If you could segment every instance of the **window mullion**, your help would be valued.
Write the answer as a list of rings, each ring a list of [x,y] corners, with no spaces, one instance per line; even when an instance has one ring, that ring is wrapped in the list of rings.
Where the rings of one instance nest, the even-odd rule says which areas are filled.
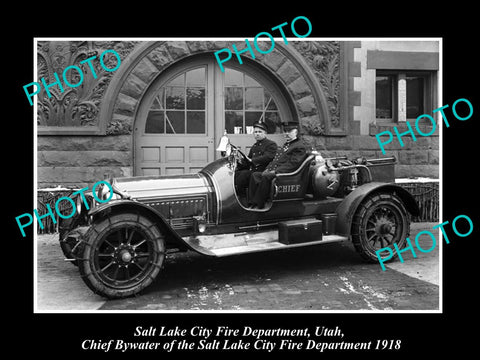
[[[184,90],[183,88],[184,96],[184,134],[188,133],[187,132],[187,88],[186,77],[186,73],[185,71],[184,82]]]
[[[243,104],[242,109],[243,115],[242,129],[242,133],[246,133],[246,88],[245,73],[243,73],[242,78],[243,83],[242,84],[242,96]]]
[[[397,79],[397,97],[398,105],[397,116],[398,122],[405,122],[407,118],[406,113],[407,115],[407,103],[406,105],[407,93],[406,74],[404,73],[399,73]]]

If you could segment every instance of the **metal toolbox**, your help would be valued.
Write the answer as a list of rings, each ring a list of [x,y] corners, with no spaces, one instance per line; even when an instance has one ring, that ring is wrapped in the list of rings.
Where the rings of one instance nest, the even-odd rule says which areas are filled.
[[[322,221],[317,219],[305,219],[301,220],[294,220],[290,221],[280,222],[278,226],[279,242],[287,245],[322,240]]]

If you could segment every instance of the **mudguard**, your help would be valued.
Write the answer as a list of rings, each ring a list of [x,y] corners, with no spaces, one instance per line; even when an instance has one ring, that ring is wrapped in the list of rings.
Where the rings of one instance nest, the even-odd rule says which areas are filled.
[[[419,208],[413,196],[405,189],[397,185],[390,183],[371,182],[360,186],[349,194],[336,209],[337,217],[336,228],[337,234],[348,236],[350,235],[351,226],[354,214],[361,203],[368,195],[376,193],[394,193],[402,200],[406,208],[411,214],[413,216],[419,216]]]
[[[125,211],[137,213],[141,213],[151,219],[156,223],[161,224],[167,233],[167,242],[169,241],[174,243],[181,248],[186,248],[192,250],[196,250],[187,243],[181,237],[170,225],[163,215],[151,207],[139,202],[126,199],[122,199],[120,200],[113,200],[95,207],[88,212],[88,215],[93,217],[102,216],[101,212],[105,212],[105,216],[111,213],[116,213]]]

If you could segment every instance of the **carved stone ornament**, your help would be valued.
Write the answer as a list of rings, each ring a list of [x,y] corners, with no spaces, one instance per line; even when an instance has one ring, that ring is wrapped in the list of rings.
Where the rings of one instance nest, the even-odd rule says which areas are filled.
[[[116,51],[123,60],[134,47],[135,42],[101,41],[40,41],[37,45],[37,66],[38,82],[43,86],[37,97],[38,110],[37,115],[37,122],[38,126],[61,127],[86,127],[98,125],[98,116],[103,96],[113,74],[107,71],[101,66],[99,57],[105,50],[112,49]],[[117,60],[114,54],[107,52],[103,58],[105,67],[114,68]],[[72,65],[78,66],[82,71],[81,75],[74,67],[65,73],[66,81],[71,84],[81,84],[75,87],[71,87],[64,83],[63,70]],[[54,84],[49,88],[50,98],[41,81],[42,77],[47,84]],[[56,81],[55,72],[62,83],[63,93]],[[92,61],[81,64],[80,62],[93,56],[97,57]],[[93,66],[97,78],[95,78],[89,64]]]
[[[307,62],[317,77],[327,99],[330,122],[330,127],[337,128],[341,126],[340,121],[339,96],[340,90],[340,43],[336,41],[299,41],[291,43]],[[324,129],[317,128],[315,132],[320,132]]]

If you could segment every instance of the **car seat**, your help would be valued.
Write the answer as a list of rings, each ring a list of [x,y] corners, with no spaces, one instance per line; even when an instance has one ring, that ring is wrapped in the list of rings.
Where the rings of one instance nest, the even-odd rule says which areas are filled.
[[[270,197],[273,201],[287,199],[304,199],[308,187],[310,168],[311,163],[315,158],[315,154],[308,154],[302,163],[295,171],[288,173],[283,173],[277,174],[275,179],[272,180],[271,197]]]

